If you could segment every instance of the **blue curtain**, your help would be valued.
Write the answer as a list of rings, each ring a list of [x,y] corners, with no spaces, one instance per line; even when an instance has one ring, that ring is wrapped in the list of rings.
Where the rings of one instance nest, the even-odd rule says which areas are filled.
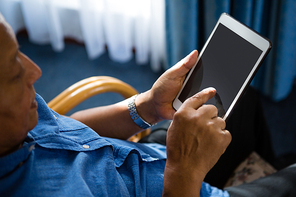
[[[200,50],[205,42],[216,22],[223,12],[227,13],[271,40],[273,44],[272,49],[252,82],[252,86],[259,90],[265,95],[270,97],[275,101],[279,101],[287,97],[292,88],[294,79],[296,76],[296,1],[294,0],[198,0],[166,0],[166,31],[167,53],[167,63],[169,67],[173,65],[193,50],[196,49]]]

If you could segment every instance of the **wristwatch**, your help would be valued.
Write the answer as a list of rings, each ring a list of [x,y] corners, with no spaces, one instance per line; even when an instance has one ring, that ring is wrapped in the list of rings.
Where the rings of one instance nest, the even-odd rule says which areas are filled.
[[[131,97],[127,100],[128,102],[128,108],[130,115],[133,120],[140,128],[145,129],[150,128],[148,127],[154,126],[150,124],[144,120],[138,115],[135,104],[135,100],[138,95],[137,93],[136,95],[135,95]]]

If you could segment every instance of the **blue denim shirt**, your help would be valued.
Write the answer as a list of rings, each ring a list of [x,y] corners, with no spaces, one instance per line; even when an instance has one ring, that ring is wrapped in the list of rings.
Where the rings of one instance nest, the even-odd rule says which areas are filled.
[[[37,94],[36,99],[39,105],[38,109],[39,119],[37,126],[29,132],[23,146],[18,150],[7,156],[0,158],[0,196],[161,196],[162,192],[165,162],[166,156],[166,147],[156,144],[142,144],[108,138],[103,138],[87,126],[75,120],[60,115],[49,109],[43,99]],[[228,196],[228,193],[203,183],[201,192],[201,196]]]

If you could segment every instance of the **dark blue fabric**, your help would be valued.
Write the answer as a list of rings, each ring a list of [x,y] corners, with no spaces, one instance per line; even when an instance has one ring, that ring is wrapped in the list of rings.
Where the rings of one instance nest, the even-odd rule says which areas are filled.
[[[134,143],[126,141],[101,137],[95,132],[84,124],[67,117],[61,116],[49,109],[43,99],[37,95],[38,109],[39,119],[38,124],[34,129],[30,131],[22,147],[11,154],[0,158],[0,196],[114,196],[161,196],[162,194],[164,171],[166,156],[166,147],[158,144],[146,144]],[[220,190],[204,182],[201,191],[201,196],[222,196],[229,197],[228,192]]]
[[[166,32],[168,67],[174,65],[177,61],[181,59],[194,49],[201,50],[202,47],[219,17],[224,11],[271,40],[273,44],[273,48],[256,75],[252,82],[252,86],[259,90],[265,95],[276,101],[286,98],[292,88],[294,79],[296,75],[296,19],[296,1],[292,0],[277,0],[273,1],[265,0],[209,0],[205,1],[201,0],[190,0],[186,1],[176,0],[166,0]]]

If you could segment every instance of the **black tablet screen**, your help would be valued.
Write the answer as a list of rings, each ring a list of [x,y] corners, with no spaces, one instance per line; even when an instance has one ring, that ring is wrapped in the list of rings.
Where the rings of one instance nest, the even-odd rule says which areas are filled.
[[[223,25],[219,24],[208,45],[195,68],[186,85],[179,96],[179,100],[183,102],[188,98],[203,89],[209,87],[214,87],[218,93],[215,98],[210,100],[209,103],[215,104],[219,110],[219,116],[223,116],[229,107],[247,78],[262,52],[262,51],[235,33]],[[223,108],[225,109],[223,113]]]

